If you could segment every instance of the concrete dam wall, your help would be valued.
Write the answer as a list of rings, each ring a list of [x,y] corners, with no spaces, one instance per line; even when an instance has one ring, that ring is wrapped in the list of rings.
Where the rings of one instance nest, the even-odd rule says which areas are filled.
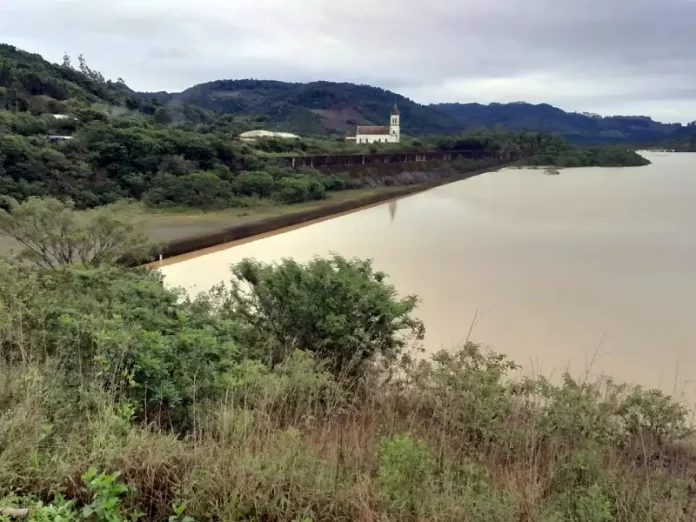
[[[434,161],[451,161],[459,159],[472,159],[476,160],[490,158],[499,160],[503,162],[509,162],[519,159],[512,153],[502,154],[497,151],[493,152],[484,150],[459,150],[455,151],[413,152],[379,154],[345,154],[298,156],[287,156],[286,158],[294,168],[315,168],[320,169],[324,168],[351,167],[374,165],[382,165],[429,162]]]

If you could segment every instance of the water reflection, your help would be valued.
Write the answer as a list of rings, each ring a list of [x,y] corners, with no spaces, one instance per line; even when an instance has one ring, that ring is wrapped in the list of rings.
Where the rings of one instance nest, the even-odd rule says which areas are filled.
[[[398,202],[398,200],[393,200],[388,203],[388,205],[391,221],[393,223],[395,219],[397,210]]]
[[[483,175],[317,224],[164,267],[168,282],[197,293],[227,278],[229,264],[249,256],[268,262],[291,256],[301,261],[333,252],[375,260],[376,268],[390,274],[391,281],[402,293],[416,293],[423,299],[418,313],[427,326],[425,345],[430,352],[463,342],[476,316],[472,339],[507,354],[531,370],[551,374],[567,370],[583,374],[588,365],[622,379],[693,395],[696,355],[692,341],[696,336],[696,237],[692,232],[696,217],[696,154],[652,154],[653,166],[632,169],[573,169],[552,177],[536,170],[508,170]]]

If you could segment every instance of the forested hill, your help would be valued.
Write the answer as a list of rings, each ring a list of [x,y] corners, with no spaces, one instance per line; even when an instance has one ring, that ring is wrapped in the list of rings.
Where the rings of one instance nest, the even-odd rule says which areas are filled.
[[[80,56],[80,69],[74,68],[67,56],[63,65],[53,64],[45,60],[39,55],[26,52],[5,44],[0,44],[0,109],[19,111],[48,112],[59,113],[74,110],[78,107],[94,103],[103,103],[113,105],[129,105],[132,109],[137,108],[139,101],[130,94],[128,89],[122,81],[106,81],[101,74],[90,69]]]
[[[232,114],[261,117],[269,128],[307,134],[322,134],[331,133],[342,135],[355,130],[356,125],[384,125],[388,123],[393,104],[397,103],[402,115],[402,128],[404,133],[410,135],[443,134],[461,131],[463,126],[457,119],[435,108],[418,104],[405,97],[390,91],[375,87],[345,83],[320,82],[300,83],[248,79],[244,80],[222,80],[197,85],[180,93],[142,93],[138,96],[166,103],[171,107],[186,103],[207,109]]]
[[[74,65],[67,56],[62,65],[49,63],[39,55],[23,51],[9,45],[0,44],[0,109],[8,110],[73,114],[96,103],[114,110],[120,108],[152,115],[162,104],[168,108],[169,119],[179,122],[207,123],[216,120],[215,112],[230,115],[239,131],[257,127],[294,132],[305,135],[344,135],[353,131],[357,125],[388,123],[391,108],[396,101],[401,111],[403,135],[454,134],[466,129],[500,127],[510,131],[533,130],[558,134],[576,143],[652,143],[669,140],[685,133],[685,128],[678,124],[664,124],[642,116],[624,116],[602,117],[590,114],[569,113],[547,104],[512,103],[508,104],[446,103],[424,106],[396,93],[373,86],[329,82],[295,83],[265,80],[221,80],[200,84],[179,93],[135,93],[124,82],[107,80],[97,71],[91,69],[80,56]]]
[[[696,120],[686,126],[681,128],[666,141],[662,141],[655,144],[656,146],[683,152],[696,152]]]
[[[343,134],[354,131],[356,125],[372,124],[381,125],[388,121],[390,110],[394,102],[398,103],[402,116],[403,134],[414,136],[455,133],[468,129],[498,127],[511,131],[533,130],[558,134],[576,143],[646,143],[664,140],[683,128],[680,124],[664,124],[643,116],[616,116],[604,117],[592,114],[567,112],[547,104],[511,103],[507,104],[449,103],[422,105],[394,92],[371,86],[328,82],[294,83],[276,81],[247,79],[243,80],[221,80],[197,85],[180,93],[137,93],[141,99],[168,104],[171,109],[186,105],[229,114],[256,118],[268,128],[307,134]]]
[[[511,131],[534,130],[558,134],[575,143],[644,143],[663,140],[681,129],[681,124],[664,124],[643,116],[613,116],[607,117],[586,113],[569,113],[548,104],[532,104],[520,102],[506,104],[494,103],[487,105],[475,103],[462,104],[458,103],[443,103],[430,106],[456,119],[465,128],[494,127],[499,126]]]

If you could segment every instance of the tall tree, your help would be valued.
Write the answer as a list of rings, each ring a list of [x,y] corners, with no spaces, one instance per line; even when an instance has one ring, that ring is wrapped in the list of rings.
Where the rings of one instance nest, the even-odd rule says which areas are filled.
[[[147,241],[135,207],[125,202],[87,211],[76,211],[72,201],[61,201],[57,199],[32,197],[20,204],[10,201],[8,210],[0,210],[0,233],[13,238],[24,247],[19,257],[41,267],[55,269],[63,265],[77,263],[92,266],[116,263],[123,255],[145,256]]]
[[[65,52],[63,56],[63,60],[62,67],[66,68],[71,69],[73,68],[71,60],[71,58],[67,52]]]
[[[154,115],[154,121],[158,124],[165,125],[171,122],[171,117],[168,110],[164,107],[159,107],[156,111]]]

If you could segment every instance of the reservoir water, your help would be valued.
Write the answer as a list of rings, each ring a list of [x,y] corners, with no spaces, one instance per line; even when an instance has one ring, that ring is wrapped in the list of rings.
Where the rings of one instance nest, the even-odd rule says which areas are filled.
[[[425,347],[429,353],[464,342],[474,321],[471,339],[495,351],[506,353],[530,372],[558,375],[561,371],[607,373],[617,379],[664,389],[692,401],[696,396],[696,154],[646,153],[653,165],[637,168],[587,168],[562,170],[560,175],[548,175],[542,170],[508,169],[483,175],[302,228],[231,247],[222,246],[209,254],[176,259],[162,267],[167,283],[197,294],[228,278],[229,265],[249,256],[269,263],[289,256],[301,261],[334,252],[350,257],[373,258],[376,267],[390,275],[390,280],[402,294],[416,293],[422,300],[417,313],[427,327]]]

